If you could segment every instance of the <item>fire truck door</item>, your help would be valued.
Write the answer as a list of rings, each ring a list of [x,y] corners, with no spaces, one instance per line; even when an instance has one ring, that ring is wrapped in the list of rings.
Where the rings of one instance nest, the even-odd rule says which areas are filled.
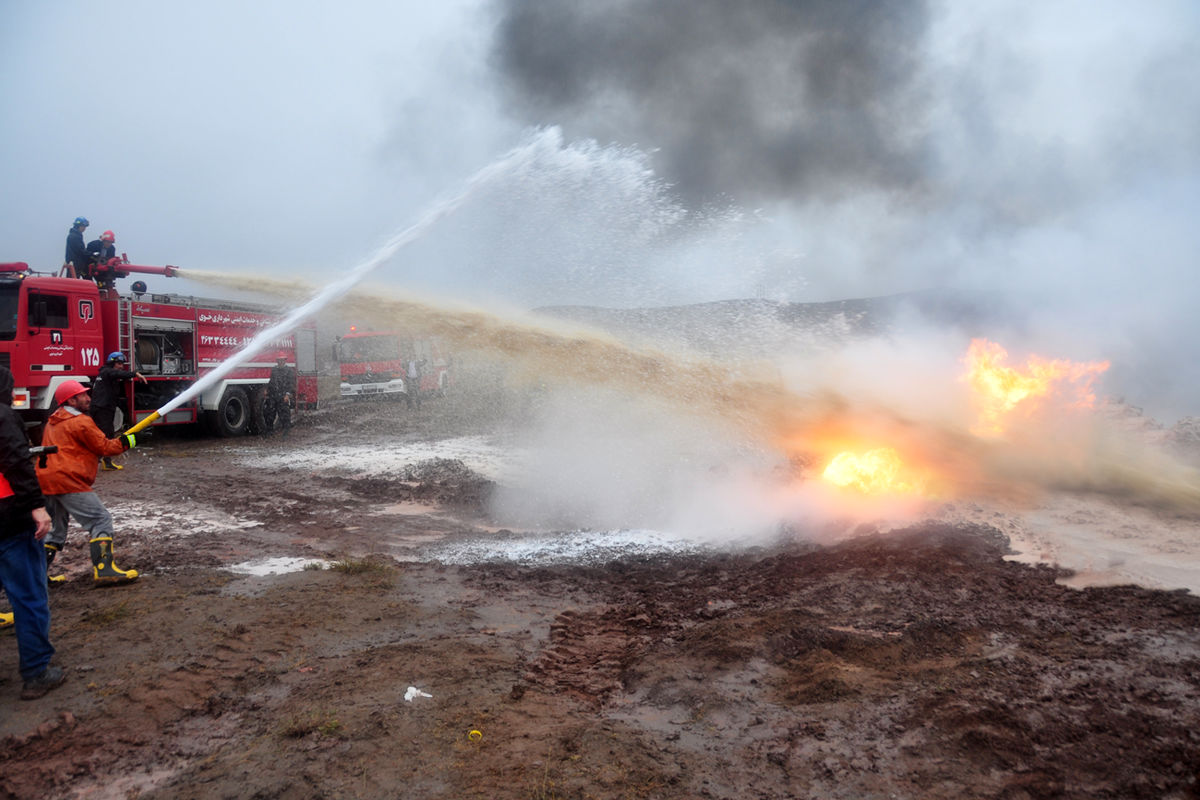
[[[52,378],[54,373],[93,376],[97,374],[102,361],[102,337],[97,313],[98,309],[94,298],[60,294],[43,291],[31,291],[28,300],[27,320],[30,333],[30,371],[49,373]]]

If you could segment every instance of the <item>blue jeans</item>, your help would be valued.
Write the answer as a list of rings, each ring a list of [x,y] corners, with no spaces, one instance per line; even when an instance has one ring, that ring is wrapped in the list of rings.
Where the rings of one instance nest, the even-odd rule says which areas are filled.
[[[0,538],[0,582],[12,607],[19,655],[19,670],[23,680],[31,680],[39,676],[47,667],[55,651],[50,642],[50,615],[46,577],[46,560],[43,544],[34,538],[35,525],[31,518],[23,531],[17,534]]]

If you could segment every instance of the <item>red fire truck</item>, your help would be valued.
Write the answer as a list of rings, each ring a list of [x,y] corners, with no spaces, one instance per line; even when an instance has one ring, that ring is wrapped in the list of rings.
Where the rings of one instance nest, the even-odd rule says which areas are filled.
[[[360,332],[352,328],[350,333],[338,338],[334,348],[341,379],[340,389],[342,397],[357,398],[380,395],[402,397],[412,389],[407,380],[407,365],[410,360],[422,361],[421,369],[420,390],[423,394],[444,394],[451,381],[450,360],[438,342],[428,339],[416,339],[398,331]]]
[[[12,369],[15,381],[13,408],[26,418],[36,442],[41,422],[54,410],[54,392],[63,381],[76,380],[86,384],[96,377],[108,354],[119,350],[147,382],[127,381],[126,403],[134,421],[142,420],[242,347],[261,330],[279,320],[277,310],[253,304],[147,292],[144,282],[136,281],[125,295],[114,287],[115,279],[136,273],[172,276],[176,268],[115,264],[101,281],[39,274],[22,262],[0,263],[0,363]],[[315,406],[317,399],[315,324],[309,323],[271,344],[195,399],[170,412],[154,425],[203,422],[218,435],[233,436],[262,431],[264,391],[277,356],[283,356],[298,369],[297,404]]]

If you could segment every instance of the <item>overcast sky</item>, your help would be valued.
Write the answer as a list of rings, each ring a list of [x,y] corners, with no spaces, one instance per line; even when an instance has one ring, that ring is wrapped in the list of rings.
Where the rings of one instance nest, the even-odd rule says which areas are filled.
[[[800,302],[952,285],[1036,297],[1040,333],[1078,359],[1105,357],[1123,363],[1128,386],[1157,382],[1180,408],[1199,385],[1196,257],[1200,249],[1200,6],[1194,0],[856,3],[839,0],[640,0],[251,2],[0,2],[0,258],[56,270],[72,218],[89,217],[88,239],[111,227],[133,262],[306,276],[346,271],[486,165],[548,127],[557,153],[507,182],[500,179],[388,265],[387,280],[474,300],[491,294],[516,303],[664,304],[755,296]]]

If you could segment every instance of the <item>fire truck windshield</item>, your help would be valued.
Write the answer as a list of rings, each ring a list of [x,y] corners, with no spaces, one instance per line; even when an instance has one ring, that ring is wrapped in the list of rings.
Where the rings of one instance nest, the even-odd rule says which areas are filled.
[[[0,340],[10,341],[15,339],[18,325],[18,308],[20,287],[20,283],[0,283]]]
[[[359,363],[396,360],[400,358],[399,341],[395,335],[381,335],[344,338],[339,344],[338,357],[340,363]]]

